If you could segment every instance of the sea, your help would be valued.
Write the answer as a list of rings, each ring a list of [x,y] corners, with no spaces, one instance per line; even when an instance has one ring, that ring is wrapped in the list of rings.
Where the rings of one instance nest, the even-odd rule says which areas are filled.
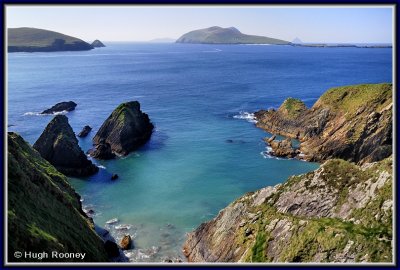
[[[155,130],[147,144],[127,156],[107,161],[93,160],[100,168],[99,173],[87,178],[68,178],[71,184],[81,196],[85,211],[93,210],[92,217],[97,226],[105,228],[117,242],[127,233],[133,237],[134,249],[124,252],[127,260],[137,262],[186,261],[181,251],[186,234],[217,215],[219,211],[244,194],[268,186],[284,182],[289,176],[306,173],[317,168],[320,164],[290,159],[275,158],[269,155],[263,139],[271,135],[255,126],[254,112],[262,109],[277,108],[288,97],[301,98],[309,108],[328,88],[355,84],[392,82],[392,48],[324,48],[276,46],[123,43],[109,43],[106,47],[87,51],[40,53],[9,53],[7,64],[7,120],[8,130],[18,132],[30,145],[35,142],[54,115],[38,115],[42,111],[59,102],[72,100],[78,104],[75,110],[66,114],[73,129],[77,134],[86,124],[94,128],[87,138],[79,138],[80,147],[86,152],[92,147],[92,138],[111,112],[122,102],[137,100],[155,125]],[[111,174],[119,174],[117,181],[110,180]]]

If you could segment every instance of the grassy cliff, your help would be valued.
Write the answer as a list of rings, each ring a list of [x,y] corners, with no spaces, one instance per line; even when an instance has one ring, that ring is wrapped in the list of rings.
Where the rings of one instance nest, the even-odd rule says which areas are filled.
[[[10,28],[7,30],[8,40],[8,52],[40,52],[63,51],[70,51],[89,50],[93,49],[93,46],[80,39],[52,31],[42,29],[23,27],[19,28]]]
[[[16,133],[8,133],[8,210],[7,214],[8,222],[8,260],[17,262],[28,261],[38,261],[21,258],[16,260],[13,255],[15,251],[50,252],[54,251],[63,252],[77,252],[86,253],[85,262],[103,262],[108,260],[104,249],[103,242],[95,232],[93,224],[84,213],[81,208],[80,197],[69,184],[66,177],[60,173]],[[52,261],[50,258],[44,261]],[[58,258],[53,261],[60,261]]]
[[[245,262],[393,262],[392,251],[393,232],[392,221],[393,209],[392,186],[393,178],[392,157],[379,162],[366,164],[361,167],[343,160],[329,160],[315,171],[302,175],[290,177],[284,184],[264,188],[253,193],[246,194],[221,211],[216,218],[203,224],[188,236],[183,249],[189,261],[226,262],[240,261]]]

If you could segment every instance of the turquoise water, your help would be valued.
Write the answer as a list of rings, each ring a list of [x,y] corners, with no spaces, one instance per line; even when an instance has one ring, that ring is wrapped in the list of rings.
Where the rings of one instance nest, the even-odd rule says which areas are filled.
[[[310,107],[324,91],[331,87],[350,84],[392,82],[392,49],[322,48],[303,48],[284,46],[246,46],[167,44],[109,44],[108,47],[85,52],[27,53],[8,54],[8,118],[9,130],[19,132],[29,143],[34,143],[53,116],[38,116],[37,113],[60,101],[73,100],[78,104],[76,110],[67,114],[75,133],[88,123],[94,129],[87,138],[78,141],[85,152],[91,147],[91,140],[95,133],[114,108],[123,101],[138,100],[156,127],[151,139],[144,147],[126,157],[109,161],[94,161],[103,168],[98,174],[86,179],[70,179],[71,183],[82,196],[85,208],[95,210],[94,220],[98,225],[107,228],[117,240],[127,233],[133,234],[135,249],[126,253],[131,261],[161,261],[166,258],[182,258],[181,247],[186,233],[194,229],[201,223],[212,218],[223,208],[246,192],[282,182],[290,175],[304,173],[316,168],[319,164],[272,158],[265,154],[266,147],[262,139],[269,134],[257,128],[246,112],[278,106],[288,96],[302,98]],[[113,172],[119,175],[118,181],[111,182],[110,177]],[[118,217],[119,223],[109,225],[105,222]],[[120,224],[128,224],[129,229],[116,230]]]

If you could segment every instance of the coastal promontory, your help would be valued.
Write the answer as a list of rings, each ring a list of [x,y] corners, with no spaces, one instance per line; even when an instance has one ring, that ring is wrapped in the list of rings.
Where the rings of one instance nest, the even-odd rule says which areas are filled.
[[[87,157],[79,146],[76,136],[68,122],[68,118],[64,115],[57,115],[52,119],[36,142],[34,143],[33,148],[37,150],[43,158],[50,162],[54,166],[62,173],[68,176],[88,176],[98,172],[98,167],[93,164]]]
[[[102,125],[93,139],[93,141],[95,148],[90,152],[91,156],[102,159],[108,159],[113,157],[113,154],[122,155],[126,155],[146,143],[150,138],[154,127],[147,114],[142,112],[140,108],[140,103],[137,101],[131,101],[119,105],[111,114]]]
[[[276,134],[300,140],[300,146],[297,157],[310,161],[324,161],[331,158],[339,158],[358,163],[362,163],[378,161],[390,156],[392,152],[392,84],[382,83],[384,84],[367,84],[346,86],[328,89],[309,110],[300,99],[289,98],[277,109],[263,110],[256,112],[257,126],[272,134]]]
[[[207,28],[191,31],[183,35],[175,41],[178,43],[188,43],[211,44],[277,44],[281,45],[290,44],[290,42],[278,39],[262,36],[250,35],[244,34],[234,27],[224,28],[216,26]]]
[[[19,28],[8,28],[7,32],[8,40],[8,52],[43,52],[66,51],[82,51],[89,50],[93,49],[93,46],[82,40],[77,38],[52,31],[42,29],[25,27]]]
[[[49,256],[41,258],[40,262],[105,262],[109,261],[102,239],[96,234],[93,223],[82,210],[80,198],[68,182],[66,177],[62,174],[46,160],[16,133],[8,133],[8,207],[7,211],[8,233],[8,260],[12,262],[39,262],[38,258],[24,256],[25,252],[40,254],[44,252]],[[53,252],[60,253],[86,254],[82,257],[59,258],[50,256]],[[22,254],[21,259],[14,255],[18,252]]]

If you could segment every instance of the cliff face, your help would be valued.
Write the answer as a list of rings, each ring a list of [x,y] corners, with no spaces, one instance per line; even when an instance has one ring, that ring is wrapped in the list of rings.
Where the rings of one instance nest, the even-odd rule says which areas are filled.
[[[361,167],[342,160],[329,160],[314,172],[289,178],[284,184],[264,188],[253,193],[249,193],[240,198],[221,211],[216,218],[199,226],[195,231],[189,234],[184,245],[184,252],[190,262],[369,262],[392,262],[392,211],[393,207],[392,190],[392,157],[376,163],[366,163]]]
[[[80,197],[69,184],[65,176],[57,171],[51,164],[41,157],[39,153],[32,148],[18,135],[14,133],[8,133],[8,210],[7,214],[8,220],[8,260],[14,262],[39,261],[35,259],[23,258],[17,260],[14,256],[14,252],[46,252],[50,254],[54,251],[63,252],[86,253],[84,260],[78,259],[59,259],[45,258],[41,261],[56,261],[103,262],[108,260],[102,241],[99,236],[95,233],[93,224],[84,213],[81,208]]]
[[[330,158],[339,158],[354,162],[363,163],[377,161],[390,156],[392,152],[392,84],[369,84],[334,88],[327,91],[314,105],[311,109],[307,109],[301,101],[290,98],[286,100],[278,110],[259,111],[255,115],[258,121],[257,126],[273,134],[277,134],[292,138],[300,139],[300,152],[303,159],[310,161],[324,161]]]
[[[50,122],[33,146],[33,148],[37,150],[43,158],[50,162],[54,166],[62,173],[69,176],[88,176],[96,173],[98,169],[87,157],[79,146],[78,141],[71,127],[68,122],[68,118],[63,115],[56,115]]]
[[[146,143],[150,138],[153,129],[153,125],[150,121],[148,115],[144,113],[140,110],[140,104],[136,101],[120,104],[105,121],[93,139],[95,148],[90,154],[95,157],[107,159],[113,157],[112,152],[121,155],[125,155]]]

